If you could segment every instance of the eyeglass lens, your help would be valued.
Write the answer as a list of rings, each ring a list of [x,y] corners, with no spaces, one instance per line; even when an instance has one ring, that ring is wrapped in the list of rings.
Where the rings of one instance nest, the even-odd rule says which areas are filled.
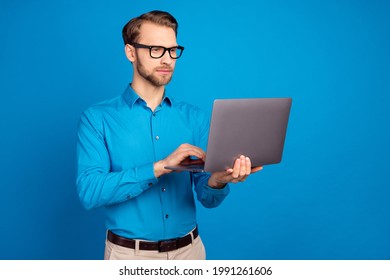
[[[182,50],[181,48],[165,48],[157,46],[154,46],[150,48],[150,56],[153,58],[160,58],[164,55],[166,51],[168,51],[171,58],[178,58],[181,56]]]

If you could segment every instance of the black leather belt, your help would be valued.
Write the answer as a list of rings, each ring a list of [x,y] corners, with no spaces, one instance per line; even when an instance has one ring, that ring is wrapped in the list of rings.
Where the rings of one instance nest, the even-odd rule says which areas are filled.
[[[139,241],[139,250],[146,250],[163,252],[167,252],[181,248],[186,246],[192,243],[191,232],[185,236],[180,238],[166,240],[162,240],[157,242]],[[132,249],[135,249],[136,240],[130,239],[119,236],[115,234],[109,230],[107,235],[107,239],[114,244]],[[198,226],[192,231],[193,239],[198,238]]]

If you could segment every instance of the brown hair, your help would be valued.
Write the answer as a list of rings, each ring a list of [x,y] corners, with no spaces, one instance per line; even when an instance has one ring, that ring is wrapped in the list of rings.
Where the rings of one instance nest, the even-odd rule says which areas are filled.
[[[155,10],[141,15],[138,17],[132,19],[123,27],[122,32],[122,36],[125,44],[135,43],[139,36],[140,32],[141,25],[145,22],[149,22],[168,27],[172,28],[175,32],[177,37],[178,23],[172,15],[167,12]]]

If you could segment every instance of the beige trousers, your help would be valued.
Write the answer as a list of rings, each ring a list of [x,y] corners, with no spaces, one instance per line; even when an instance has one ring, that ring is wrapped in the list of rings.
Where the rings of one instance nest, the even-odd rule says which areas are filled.
[[[121,246],[114,244],[107,239],[106,242],[104,257],[105,260],[205,260],[206,257],[205,248],[201,239],[199,235],[192,243],[186,246],[179,249],[168,252],[163,252],[143,250],[138,250],[138,241],[136,241],[136,249],[132,249]]]

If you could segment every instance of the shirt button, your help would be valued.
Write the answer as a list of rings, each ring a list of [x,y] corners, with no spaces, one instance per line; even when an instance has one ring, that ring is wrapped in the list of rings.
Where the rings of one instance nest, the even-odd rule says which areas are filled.
[[[169,215],[167,214],[165,216],[168,220]]]
[[[155,136],[155,139],[158,140],[159,140],[159,136]]]
[[[167,189],[163,187],[161,190],[163,191],[161,192],[165,192],[166,190]]]
[[[152,185],[153,187],[153,183],[152,183],[147,184],[151,187]]]

